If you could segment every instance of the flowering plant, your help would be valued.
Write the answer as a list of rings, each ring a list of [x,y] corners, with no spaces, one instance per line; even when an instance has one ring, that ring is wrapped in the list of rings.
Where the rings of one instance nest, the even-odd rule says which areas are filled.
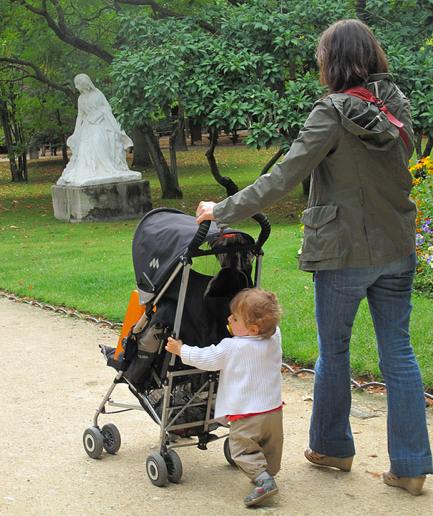
[[[413,186],[412,195],[418,210],[416,222],[416,247],[418,260],[417,277],[415,283],[415,287],[433,296],[433,161],[429,156],[421,159],[409,169],[413,177]]]

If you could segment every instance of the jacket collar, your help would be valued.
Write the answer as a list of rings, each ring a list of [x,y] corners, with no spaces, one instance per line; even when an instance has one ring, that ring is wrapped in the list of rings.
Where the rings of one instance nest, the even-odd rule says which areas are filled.
[[[393,77],[392,74],[388,73],[376,73],[370,75],[367,80],[367,83],[375,82],[383,80],[388,80],[393,81]]]

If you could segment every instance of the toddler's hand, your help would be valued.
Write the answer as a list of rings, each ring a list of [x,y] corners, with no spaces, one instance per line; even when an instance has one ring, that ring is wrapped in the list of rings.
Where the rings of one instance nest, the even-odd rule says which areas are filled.
[[[181,354],[181,349],[183,342],[180,340],[173,339],[172,337],[168,337],[167,343],[165,347],[166,350],[171,353],[180,356]]]

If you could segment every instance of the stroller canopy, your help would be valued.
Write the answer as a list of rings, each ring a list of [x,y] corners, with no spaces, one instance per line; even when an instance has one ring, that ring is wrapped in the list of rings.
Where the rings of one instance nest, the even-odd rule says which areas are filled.
[[[154,295],[147,296],[143,293],[153,294],[153,289],[146,279],[146,276],[154,286],[156,291],[162,286],[169,273],[178,262],[179,258],[184,254],[195,235],[199,227],[196,222],[195,218],[175,209],[163,208],[150,211],[141,220],[136,229],[132,246],[133,261],[137,285],[141,294],[142,301],[147,303]],[[205,242],[213,241],[221,234],[221,230],[212,221]],[[227,228],[222,234],[233,233],[241,234],[248,243],[254,244],[254,240],[250,235]]]

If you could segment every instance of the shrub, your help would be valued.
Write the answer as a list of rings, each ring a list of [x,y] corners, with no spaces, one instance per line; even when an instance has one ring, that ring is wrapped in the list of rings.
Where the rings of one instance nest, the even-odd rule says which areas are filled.
[[[413,176],[413,186],[412,195],[416,203],[418,211],[416,222],[417,226],[416,231],[416,247],[418,260],[417,273],[415,280],[415,289],[433,297],[433,160],[429,157],[424,157],[409,169]]]

